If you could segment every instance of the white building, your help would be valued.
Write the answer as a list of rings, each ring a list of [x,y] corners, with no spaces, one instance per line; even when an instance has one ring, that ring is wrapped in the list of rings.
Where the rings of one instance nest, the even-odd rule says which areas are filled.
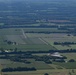
[[[57,52],[56,52],[54,53],[50,54],[52,53],[48,54],[49,55],[55,57],[64,57],[61,55]]]

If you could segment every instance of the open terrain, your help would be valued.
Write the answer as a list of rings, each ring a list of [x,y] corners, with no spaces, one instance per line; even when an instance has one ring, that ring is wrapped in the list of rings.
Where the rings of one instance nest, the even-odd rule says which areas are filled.
[[[52,50],[57,50],[55,49],[59,50],[74,49],[76,49],[76,45],[75,44],[73,45],[55,45],[54,42],[61,42],[59,43],[66,42],[72,42],[76,43],[75,39],[76,41],[76,36],[72,35],[74,34],[62,33],[50,33],[48,34],[44,33],[45,30],[47,32],[48,29],[47,28],[42,29],[41,27],[41,29],[33,28],[34,29],[26,28],[14,28],[16,29],[13,28],[11,29],[0,29],[1,34],[0,32],[1,37],[0,35],[0,42],[1,40],[0,44],[1,42],[0,48],[9,49],[13,49],[18,48],[20,50],[24,50],[25,48],[25,52],[27,50],[47,50],[45,51]],[[39,30],[39,32],[43,31],[44,32],[42,33],[38,33]],[[51,31],[54,29],[50,28],[49,29]],[[26,33],[29,32],[31,33]],[[8,43],[11,42],[10,44]],[[57,29],[56,31],[58,31]]]
[[[0,75],[76,75],[76,35],[76,1],[74,0],[9,0],[3,1],[5,0],[0,0]],[[55,57],[56,55],[56,54],[60,57]],[[52,56],[53,55],[55,56]]]
[[[13,75],[13,74],[16,75],[28,75],[26,74],[31,75],[45,75],[43,74],[48,73],[50,75],[69,75],[69,72],[71,72],[71,70],[67,70],[63,69],[65,70],[40,70],[33,72],[12,72],[12,74],[10,72],[6,73],[3,73],[3,75],[7,74],[8,75]],[[76,74],[76,71],[75,73],[71,73],[74,75]]]

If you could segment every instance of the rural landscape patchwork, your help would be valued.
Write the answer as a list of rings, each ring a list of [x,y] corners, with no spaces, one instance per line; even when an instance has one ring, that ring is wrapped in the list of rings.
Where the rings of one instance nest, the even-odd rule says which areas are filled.
[[[0,0],[0,75],[76,75],[76,1],[74,0],[5,0]]]

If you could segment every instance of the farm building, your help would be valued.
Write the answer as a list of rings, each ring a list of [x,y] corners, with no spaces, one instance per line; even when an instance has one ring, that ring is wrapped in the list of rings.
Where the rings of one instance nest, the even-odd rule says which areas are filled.
[[[48,54],[49,55],[55,57],[63,57],[62,54],[61,56],[59,52],[55,52],[55,53],[50,54],[52,53]]]

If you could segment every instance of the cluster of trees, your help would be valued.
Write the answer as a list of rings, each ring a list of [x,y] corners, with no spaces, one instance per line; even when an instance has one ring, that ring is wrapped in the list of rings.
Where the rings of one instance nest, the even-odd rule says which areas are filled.
[[[46,75],[50,75],[47,73],[43,74]]]
[[[32,67],[33,68],[22,67],[18,67],[16,68],[4,68],[0,71],[4,72],[8,72],[19,71],[36,71],[36,68]]]
[[[64,50],[55,50],[43,51],[28,51],[26,52],[33,53],[52,53],[56,52],[63,53],[74,53],[72,52],[76,53],[76,49],[66,49]]]
[[[54,62],[65,62],[65,60],[63,59],[53,59]]]
[[[29,53],[24,53],[24,54],[15,54],[14,56],[9,56],[9,58],[11,61],[14,61],[14,62],[22,62],[22,63],[30,64],[31,62],[27,61],[27,59],[33,58],[33,55]],[[8,56],[7,57],[8,57]],[[26,59],[26,60],[25,60]]]
[[[65,60],[63,60],[68,58],[64,56],[63,57],[59,57],[49,56],[43,55],[45,56],[37,56],[35,55],[34,57],[35,61],[43,61],[48,64],[52,64],[52,61],[57,62],[65,62]]]
[[[27,60],[16,57],[10,57],[9,59],[12,61],[16,62],[27,63],[25,64],[30,64],[32,62],[27,61]]]
[[[35,61],[45,61],[49,59],[49,57],[45,55],[46,56],[37,56],[35,55],[34,57]]]
[[[0,54],[23,54],[25,55],[20,57],[32,58],[34,57],[30,54],[35,53],[52,53],[56,52],[63,53],[76,53],[76,49],[72,49],[60,50],[54,50],[42,51],[28,51],[24,52],[22,51],[17,51],[17,48],[14,49],[14,52],[11,48],[10,50],[12,50],[12,52],[8,52],[8,53],[3,50],[5,49],[1,48],[0,47],[0,52],[1,50]],[[28,52],[28,56],[27,54]]]
[[[10,45],[13,44],[17,45],[16,44],[16,42],[14,42],[7,40],[5,40],[3,41]]]
[[[49,34],[52,32],[50,31],[26,31],[26,33],[44,33],[47,34],[45,33]]]
[[[35,60],[36,61],[43,61],[48,64],[52,64],[51,60],[50,62],[50,57],[45,55],[43,56],[35,56],[37,55],[33,56],[33,57]]]
[[[63,59],[54,59],[51,61],[58,62],[67,62]],[[67,61],[68,62],[76,62],[74,59],[69,59],[71,60]]]
[[[37,4],[37,1],[35,4],[31,2],[32,3],[27,3],[26,5],[26,1],[21,1],[23,2],[16,2],[12,3],[11,1],[11,5],[12,9],[10,8],[9,7],[9,11],[17,11],[15,12],[7,12],[9,4],[8,2],[8,4],[4,2],[1,2],[0,5],[0,10],[2,11],[6,11],[4,12],[0,12],[2,18],[0,18],[0,23],[4,23],[4,26],[10,27],[11,26],[12,28],[13,25],[17,25],[18,28],[18,25],[32,24],[37,23],[36,20],[46,20],[46,22],[53,22],[50,20],[67,20],[69,17],[73,17],[69,15],[73,14],[72,13],[67,13],[67,11],[63,11],[68,9],[68,11],[74,11],[73,13],[75,16],[75,8],[70,7],[70,10],[68,6],[66,7],[62,5],[61,8],[59,4],[55,5],[57,4],[53,4],[52,6],[51,1],[48,5],[47,1],[45,4],[45,2],[39,3],[39,0]],[[61,22],[59,21],[60,22],[56,21],[52,23],[61,24],[70,24],[68,23],[72,24],[76,24],[76,20],[74,19],[68,22],[66,21]],[[51,10],[47,8],[51,8],[49,7],[53,8],[57,8],[56,7],[60,9],[56,10],[52,10],[53,12],[54,13],[49,13],[52,12],[48,10]],[[60,10],[63,8],[65,10]],[[68,26],[69,28],[69,25],[66,25],[64,26]],[[74,26],[72,25],[70,25],[70,26]],[[45,10],[47,11],[42,11]],[[46,8],[45,6],[46,4]],[[20,12],[17,12],[18,11]],[[66,18],[67,16],[67,19]],[[65,30],[65,27],[64,28]]]
[[[72,45],[76,44],[75,42],[54,42],[54,45]]]
[[[67,62],[75,62],[75,60],[73,59],[71,59]]]

